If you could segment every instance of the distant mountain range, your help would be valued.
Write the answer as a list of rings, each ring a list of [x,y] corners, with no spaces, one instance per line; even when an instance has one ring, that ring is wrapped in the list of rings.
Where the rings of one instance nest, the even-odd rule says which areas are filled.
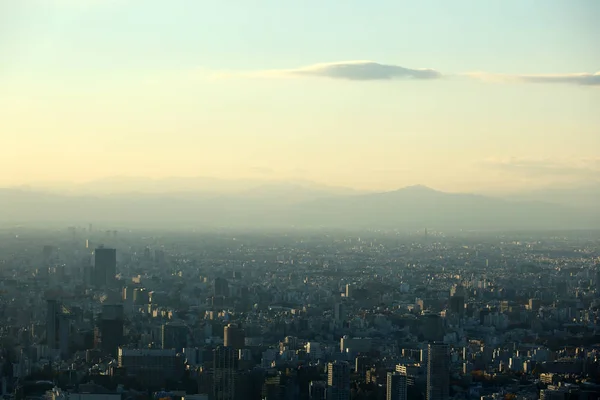
[[[0,222],[40,226],[48,224],[64,226],[92,223],[109,227],[186,228],[219,227],[256,228],[312,227],[405,229],[410,230],[426,228],[482,230],[539,229],[600,229],[600,207],[568,206],[547,201],[531,200],[525,197],[519,201],[469,194],[440,192],[424,186],[413,186],[390,192],[365,193],[342,188],[332,188],[303,182],[290,184],[264,183],[218,194],[210,191],[193,190],[164,193],[150,191],[134,193],[101,194],[66,194],[42,192],[29,189],[0,189]]]
[[[209,195],[220,194],[242,194],[248,192],[248,194],[261,194],[265,192],[274,193],[278,195],[306,197],[305,196],[340,194],[356,194],[361,192],[350,188],[330,186],[304,180],[287,181],[283,182],[264,179],[222,179],[207,177],[174,177],[153,179],[140,177],[117,177],[104,178],[78,184],[55,182],[48,184],[43,183],[17,187],[16,189],[35,191],[40,191],[58,194],[83,195],[147,194],[184,193],[205,194]]]
[[[542,201],[590,211],[598,210],[600,207],[600,183],[570,188],[550,188],[531,190],[513,194],[509,197],[514,200],[525,201]]]

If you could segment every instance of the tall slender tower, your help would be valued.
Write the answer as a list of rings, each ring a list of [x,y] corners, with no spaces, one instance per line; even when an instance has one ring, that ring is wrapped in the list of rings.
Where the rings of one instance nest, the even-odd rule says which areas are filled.
[[[46,324],[46,339],[48,347],[52,349],[58,349],[58,322],[60,306],[59,302],[55,299],[47,299]]]
[[[427,400],[445,400],[449,399],[449,369],[450,365],[449,346],[443,343],[429,343],[428,348],[427,379]]]

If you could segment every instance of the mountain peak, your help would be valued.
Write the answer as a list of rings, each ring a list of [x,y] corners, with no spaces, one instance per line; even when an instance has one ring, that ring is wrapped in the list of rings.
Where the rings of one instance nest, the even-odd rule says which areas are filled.
[[[399,189],[398,191],[420,192],[424,193],[429,192],[427,193],[437,192],[439,192],[438,191],[427,186],[419,184],[415,185],[409,186]]]

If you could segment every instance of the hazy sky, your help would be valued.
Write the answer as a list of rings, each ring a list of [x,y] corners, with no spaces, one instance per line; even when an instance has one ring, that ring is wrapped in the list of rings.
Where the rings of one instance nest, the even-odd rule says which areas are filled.
[[[307,179],[323,183],[373,189],[391,189],[418,183],[446,190],[481,190],[600,181],[600,74],[600,0],[410,0],[228,0],[0,0],[0,185],[56,181],[86,181],[109,176],[204,176],[230,178]]]

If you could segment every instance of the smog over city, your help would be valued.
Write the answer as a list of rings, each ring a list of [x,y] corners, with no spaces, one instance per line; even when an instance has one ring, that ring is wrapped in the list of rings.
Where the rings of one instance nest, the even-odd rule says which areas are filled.
[[[595,0],[415,1],[397,0],[350,1],[58,0],[0,0],[0,383],[2,400],[512,400],[600,399],[600,95],[600,2]]]

